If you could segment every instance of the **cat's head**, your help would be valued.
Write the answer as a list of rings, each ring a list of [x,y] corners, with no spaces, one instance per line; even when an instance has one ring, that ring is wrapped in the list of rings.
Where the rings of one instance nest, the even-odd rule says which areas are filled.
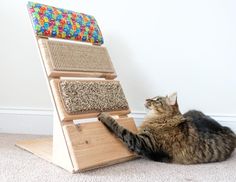
[[[160,115],[162,114],[169,115],[181,113],[179,111],[177,100],[177,93],[174,93],[170,95],[165,97],[159,96],[150,99],[146,99],[146,103],[145,104],[146,108],[147,108],[151,110]]]

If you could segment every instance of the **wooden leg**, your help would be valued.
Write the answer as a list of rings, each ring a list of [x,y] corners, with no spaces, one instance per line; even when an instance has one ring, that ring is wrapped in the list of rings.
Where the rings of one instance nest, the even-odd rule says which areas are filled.
[[[72,173],[74,173],[75,172],[67,146],[66,139],[65,139],[62,127],[63,123],[59,120],[57,115],[55,111],[54,113],[53,130],[53,137],[42,138],[36,139],[27,140],[19,141],[15,145],[19,147],[38,156],[39,157],[57,165],[63,168]],[[70,122],[66,123],[70,125]]]
[[[62,127],[64,123],[60,121],[56,112],[54,112],[53,131],[53,163],[73,173],[75,172],[71,159],[70,152],[69,154],[67,143],[64,135],[63,128],[64,127]],[[72,122],[69,122],[66,124],[70,124]]]

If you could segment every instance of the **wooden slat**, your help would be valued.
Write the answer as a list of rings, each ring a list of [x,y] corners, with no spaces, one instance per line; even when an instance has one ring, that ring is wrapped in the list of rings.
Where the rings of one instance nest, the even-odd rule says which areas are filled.
[[[60,80],[58,79],[52,79],[50,82],[53,94],[53,95],[55,102],[56,103],[60,118],[63,121],[69,121],[78,119],[89,118],[97,117],[97,116],[100,112],[87,113],[73,114],[68,114],[65,109],[65,108],[61,94],[59,90],[59,84]],[[112,115],[125,115],[130,113],[130,111],[128,108],[127,110],[115,111],[105,111]],[[83,81],[87,81],[89,80],[85,80]],[[97,80],[92,80],[95,81]]]
[[[36,155],[37,156],[46,160],[49,162],[52,162],[52,137],[47,137],[49,138],[43,138],[27,140],[19,141],[16,143],[16,147],[17,146]]]
[[[113,79],[117,76],[115,72],[111,61],[109,61],[111,65],[112,72],[93,71],[89,71],[83,70],[79,71],[69,70],[71,71],[65,70],[61,70],[59,71],[54,69],[53,66],[52,62],[53,62],[52,58],[48,45],[48,43],[50,40],[43,38],[38,38],[38,44],[43,61],[48,77],[52,78],[69,77],[83,77],[100,78]],[[71,57],[71,55],[67,55],[67,57]],[[88,46],[91,47],[89,45],[85,45],[88,47]],[[89,60],[87,61],[91,61],[93,60]],[[72,43],[71,43],[72,45],[74,44]],[[68,44],[70,43],[65,43]],[[98,46],[93,46],[96,47]]]
[[[75,170],[83,171],[100,167],[114,164],[133,159],[137,157],[134,153],[130,152],[122,142],[117,138],[100,122],[94,122],[90,123],[83,123],[78,126],[74,125],[67,125],[63,127],[64,129],[65,135],[72,160]],[[138,132],[137,131],[136,127],[132,118],[121,118],[123,119],[118,119],[118,123],[128,129],[134,132]]]
[[[94,72],[76,72],[70,71],[72,72],[60,71],[52,71],[48,73],[48,77],[52,78],[69,77],[80,77],[97,78],[114,79],[118,76],[114,73],[110,73]]]

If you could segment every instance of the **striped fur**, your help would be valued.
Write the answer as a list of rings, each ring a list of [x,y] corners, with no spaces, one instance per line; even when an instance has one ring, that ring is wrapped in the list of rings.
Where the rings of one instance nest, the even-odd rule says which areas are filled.
[[[152,99],[147,99],[146,103],[146,107],[150,109],[149,114],[145,118],[143,123],[139,129],[138,133],[133,133],[118,124],[115,119],[105,113],[101,113],[98,118],[102,123],[126,144],[129,150],[133,151],[142,156],[155,161],[168,162],[174,163],[189,164],[203,163],[223,161],[230,157],[231,154],[236,146],[236,137],[232,130],[227,127],[222,126],[210,117],[203,114],[202,112],[193,110],[182,115],[179,111],[176,96],[173,100],[172,96],[166,97],[156,97]]]

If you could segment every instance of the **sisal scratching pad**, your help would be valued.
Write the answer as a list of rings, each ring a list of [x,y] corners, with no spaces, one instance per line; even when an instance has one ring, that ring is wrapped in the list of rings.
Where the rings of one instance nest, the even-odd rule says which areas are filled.
[[[53,69],[57,71],[77,71],[98,72],[104,72],[113,73],[114,71],[107,49],[104,47],[96,46],[92,46],[81,44],[72,43],[68,43],[56,41],[50,41],[47,41],[47,45],[50,56]]]
[[[120,84],[118,81],[90,81],[68,80],[60,80],[59,83],[59,88],[66,112],[69,114],[78,114],[82,113],[101,112],[105,112],[127,110],[129,109],[126,99]]]

